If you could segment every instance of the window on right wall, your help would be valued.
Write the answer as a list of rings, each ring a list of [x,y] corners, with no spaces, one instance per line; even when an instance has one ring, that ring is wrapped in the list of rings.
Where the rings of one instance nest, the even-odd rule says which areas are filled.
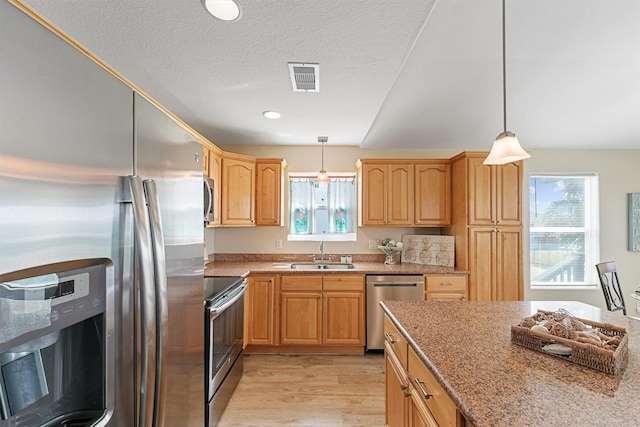
[[[598,177],[594,174],[576,174],[570,175],[548,174],[531,174],[529,179],[530,197],[529,209],[530,273],[531,288],[559,288],[598,287],[598,280],[594,265],[599,262],[599,228]]]

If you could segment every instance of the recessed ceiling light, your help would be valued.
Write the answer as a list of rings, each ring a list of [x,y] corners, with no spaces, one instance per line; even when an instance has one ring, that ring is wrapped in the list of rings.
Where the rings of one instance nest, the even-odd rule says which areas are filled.
[[[279,119],[281,116],[281,114],[275,111],[264,111],[263,114],[264,117],[270,119]]]
[[[239,5],[233,0],[202,0],[205,7],[210,14],[217,18],[221,20],[228,21],[232,21],[238,19],[240,16],[241,11]]]

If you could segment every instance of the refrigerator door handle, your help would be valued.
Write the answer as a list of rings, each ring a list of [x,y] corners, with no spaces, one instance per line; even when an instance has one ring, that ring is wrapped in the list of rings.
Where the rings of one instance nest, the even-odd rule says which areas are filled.
[[[154,376],[156,366],[154,358],[156,345],[155,326],[154,263],[150,222],[142,179],[137,176],[129,176],[129,183],[133,208],[135,244],[137,249],[140,298],[140,375],[139,404],[139,427],[153,426],[154,394],[155,389]]]
[[[162,427],[164,416],[164,383],[163,379],[167,340],[168,306],[166,261],[163,232],[156,183],[152,180],[144,180],[143,183],[146,196],[151,229],[151,234],[155,275],[155,297],[156,317],[155,321],[156,331],[156,347],[155,396],[153,414],[153,425]]]

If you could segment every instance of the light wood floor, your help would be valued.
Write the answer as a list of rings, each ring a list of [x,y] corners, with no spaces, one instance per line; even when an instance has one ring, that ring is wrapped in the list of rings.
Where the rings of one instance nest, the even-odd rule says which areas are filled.
[[[384,426],[384,362],[382,354],[368,354],[361,355],[338,356],[334,355],[273,355],[251,354],[245,356],[243,376],[225,410],[218,425],[222,427],[239,426],[366,426],[370,427]]]

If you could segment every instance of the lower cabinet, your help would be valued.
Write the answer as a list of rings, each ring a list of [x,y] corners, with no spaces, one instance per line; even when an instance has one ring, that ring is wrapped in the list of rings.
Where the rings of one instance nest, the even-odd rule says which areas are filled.
[[[245,347],[247,344],[264,345],[276,345],[278,334],[278,318],[279,308],[276,302],[276,298],[280,275],[250,275],[248,279],[248,289],[245,300]]]
[[[468,281],[466,275],[444,275],[440,276],[425,276],[425,300],[430,301],[464,301],[468,299]]]
[[[286,276],[282,276],[280,297],[281,305],[281,317],[280,321],[281,339],[281,344],[307,345],[318,345],[322,343],[321,329],[322,325],[322,276],[312,277]]]
[[[245,307],[245,347],[250,344],[255,351],[255,346],[273,347],[270,351],[278,351],[275,347],[294,347],[304,352],[303,346],[335,348],[342,346],[344,352],[353,353],[364,348],[366,335],[365,300],[365,280],[363,274],[315,274],[293,275],[251,274],[248,279],[249,288],[247,293]]]
[[[409,425],[410,417],[411,392],[409,386],[409,378],[389,344],[385,341],[385,425],[391,427],[405,427]]]
[[[431,372],[422,361],[414,349],[408,345],[407,340],[402,336],[398,336],[398,330],[389,318],[385,316],[385,417],[386,425],[390,427],[467,427],[466,419],[458,412],[453,401],[449,397]]]
[[[325,345],[364,346],[365,338],[365,322],[364,275],[306,275],[283,275],[281,282],[281,320],[280,325],[281,337],[280,344],[285,345]]]

